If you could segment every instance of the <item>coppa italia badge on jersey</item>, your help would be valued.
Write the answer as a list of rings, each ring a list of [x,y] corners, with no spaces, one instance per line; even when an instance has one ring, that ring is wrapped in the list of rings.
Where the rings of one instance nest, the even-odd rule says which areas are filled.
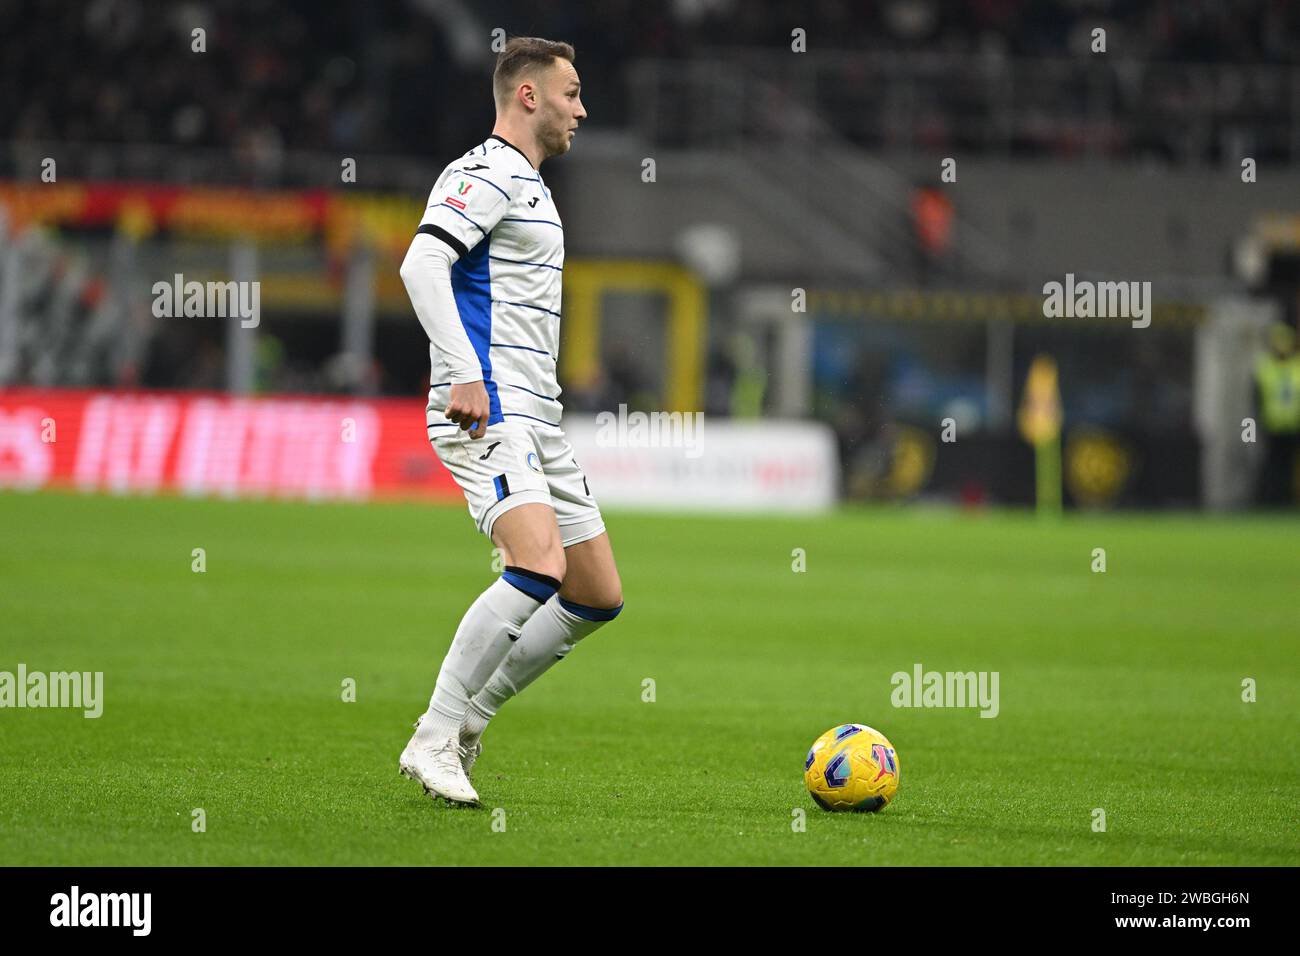
[[[453,206],[462,210],[466,208],[466,203],[451,196],[447,196],[445,201]],[[463,181],[459,182],[458,194],[463,196],[471,189],[473,184],[467,184]]]

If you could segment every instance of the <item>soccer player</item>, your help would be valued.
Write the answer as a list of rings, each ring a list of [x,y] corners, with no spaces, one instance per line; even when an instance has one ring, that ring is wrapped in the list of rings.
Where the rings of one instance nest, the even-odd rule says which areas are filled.
[[[450,803],[477,805],[479,798],[469,779],[485,727],[501,706],[622,609],[621,584],[601,513],[560,426],[562,409],[557,376],[564,232],[553,198],[538,169],[545,159],[568,152],[584,111],[571,44],[516,36],[500,52],[492,79],[497,116],[493,134],[443,169],[400,271],[415,311],[430,340],[431,376],[426,418],[431,445],[463,491],[476,526],[500,548],[505,572],[474,600],[460,622],[440,670],[429,705],[399,760],[399,770]]]

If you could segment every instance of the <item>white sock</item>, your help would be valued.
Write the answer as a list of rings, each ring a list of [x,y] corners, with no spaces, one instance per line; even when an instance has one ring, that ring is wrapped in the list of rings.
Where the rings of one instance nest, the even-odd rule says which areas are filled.
[[[499,666],[471,701],[460,728],[460,741],[463,746],[472,746],[506,700],[518,694],[548,669],[568,654],[576,643],[619,614],[623,606],[608,610],[588,607],[564,600],[556,593],[525,624],[518,639]]]
[[[502,575],[476,599],[464,615],[442,664],[428,709],[419,724],[417,737],[428,740],[443,740],[457,734],[472,697],[480,690],[506,656],[527,622],[559,588],[559,582],[547,576],[509,565]]]

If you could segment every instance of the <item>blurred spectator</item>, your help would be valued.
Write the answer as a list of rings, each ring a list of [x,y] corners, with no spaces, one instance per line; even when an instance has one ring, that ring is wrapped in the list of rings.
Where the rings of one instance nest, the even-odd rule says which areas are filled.
[[[1300,447],[1300,354],[1296,347],[1296,335],[1293,327],[1277,322],[1270,330],[1268,351],[1259,357],[1255,375],[1257,390],[1257,420],[1266,442],[1264,465],[1261,471],[1258,489],[1258,503],[1276,506],[1287,506],[1296,504]]]
[[[950,259],[953,236],[954,206],[945,189],[929,185],[921,185],[914,189],[910,205],[912,233],[915,240],[915,251],[918,275],[922,283],[928,283],[937,278],[942,278]]]

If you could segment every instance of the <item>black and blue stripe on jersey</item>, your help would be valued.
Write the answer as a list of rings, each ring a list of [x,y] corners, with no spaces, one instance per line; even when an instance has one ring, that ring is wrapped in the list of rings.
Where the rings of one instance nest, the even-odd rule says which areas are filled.
[[[494,261],[552,269],[556,271],[563,272],[563,267],[551,264],[535,262],[523,260],[510,259],[505,257],[489,255],[489,258]]]
[[[535,174],[532,176],[521,176],[516,174],[511,176],[512,179],[517,179],[529,182],[536,182],[540,186],[545,197],[549,199],[551,195],[547,189],[539,174]]]

